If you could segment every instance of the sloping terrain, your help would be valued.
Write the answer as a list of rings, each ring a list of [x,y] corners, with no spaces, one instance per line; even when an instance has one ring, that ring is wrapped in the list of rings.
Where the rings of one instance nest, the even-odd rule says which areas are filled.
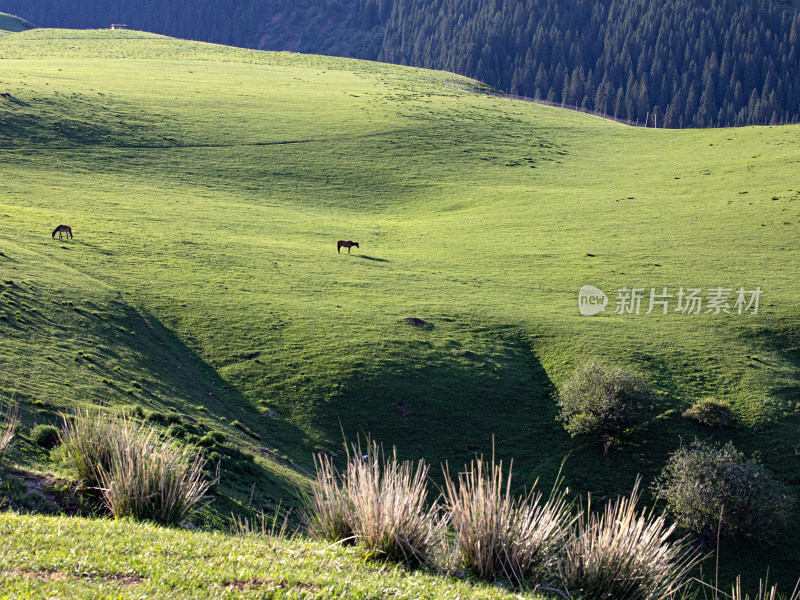
[[[18,32],[33,28],[33,25],[21,18],[6,13],[0,12],[0,36],[9,33]]]
[[[351,57],[446,70],[475,78],[497,89],[584,111],[607,115],[641,126],[674,128],[736,126],[797,123],[800,116],[800,63],[795,45],[800,31],[800,14],[796,0],[673,0],[669,3],[637,0],[575,0],[567,5],[556,0],[441,0],[435,3],[424,0],[196,0],[188,11],[184,2],[151,0],[0,0],[0,10],[20,15],[44,27],[107,28],[113,23],[127,23],[131,28],[183,38],[253,48]]]
[[[233,459],[221,510],[269,507],[302,486],[314,451],[338,451],[343,436],[371,435],[404,456],[458,465],[495,444],[498,456],[515,459],[516,488],[552,482],[565,454],[569,489],[604,497],[630,490],[638,472],[648,484],[679,444],[694,437],[727,439],[760,458],[785,483],[798,490],[799,312],[796,296],[800,195],[795,173],[800,156],[800,132],[794,127],[696,131],[641,130],[557,109],[469,94],[449,74],[340,59],[224,48],[129,31],[32,30],[0,39],[0,84],[12,97],[0,101],[0,266],[2,278],[0,388],[21,401],[28,426],[74,406],[140,407],[165,417],[176,412],[226,436],[240,451],[257,456],[251,473]],[[596,441],[572,440],[556,420],[555,391],[578,365],[593,358],[641,370],[654,380],[661,396],[652,422],[639,441],[607,454]],[[798,540],[791,534],[776,548],[741,543],[722,552],[729,571],[795,577]],[[700,288],[705,296],[717,287],[762,291],[758,310],[692,314],[676,311],[679,288]],[[732,403],[737,423],[720,434],[682,420],[679,412],[706,394]],[[583,317],[578,310],[578,289],[590,283],[609,294],[609,307],[597,317]],[[645,290],[639,314],[613,312],[622,288]],[[651,291],[667,287],[669,312],[647,311]],[[74,240],[52,240],[51,231],[60,223],[72,226]],[[360,242],[350,255],[336,253],[337,239]],[[15,461],[36,462],[28,445],[20,446]],[[422,318],[430,325],[415,328],[406,317]]]

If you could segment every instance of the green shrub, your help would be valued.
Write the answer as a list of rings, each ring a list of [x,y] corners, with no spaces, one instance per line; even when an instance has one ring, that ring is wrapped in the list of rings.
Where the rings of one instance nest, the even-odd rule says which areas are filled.
[[[557,401],[561,411],[559,416],[570,435],[590,434],[610,438],[644,421],[654,397],[649,384],[642,375],[626,371],[620,368],[608,368],[595,362],[590,362],[581,367],[564,386],[558,395]]]
[[[496,465],[493,459],[490,465],[480,458],[472,462],[468,470],[458,475],[458,486],[446,471],[444,495],[449,519],[455,534],[455,550],[458,561],[477,576],[491,581],[503,576],[516,586],[520,586],[527,580],[543,581],[549,579],[555,570],[559,551],[568,537],[575,519],[563,493],[555,490],[546,501],[534,488],[524,497],[512,497],[510,493],[511,467],[505,485],[502,464]]]
[[[48,450],[54,448],[59,442],[59,432],[57,428],[51,425],[45,424],[41,424],[34,427],[30,435],[31,440],[38,445]]]
[[[785,488],[774,480],[757,461],[748,459],[729,442],[720,448],[695,440],[689,447],[683,446],[671,456],[653,487],[655,493],[666,501],[668,511],[673,515],[680,526],[697,534],[703,542],[714,539],[719,526],[721,534],[731,536],[764,536],[786,521],[790,500]]]
[[[332,464],[331,458],[323,454],[316,459],[317,475],[311,502],[312,515],[308,518],[313,534],[330,539],[345,539],[353,537],[379,556],[389,560],[426,564],[433,562],[433,551],[443,522],[437,518],[438,508],[435,504],[426,507],[428,466],[421,460],[415,467],[408,461],[398,462],[395,452],[387,459],[376,443],[370,443],[366,454],[362,455],[360,447],[354,447],[348,452],[346,477],[341,477]]]
[[[225,442],[226,438],[225,434],[219,431],[213,430],[203,436],[202,440],[212,443],[220,443]]]
[[[688,418],[698,423],[709,427],[720,428],[724,428],[728,426],[732,420],[732,412],[730,406],[726,403],[722,402],[710,397],[704,397],[697,401],[692,406],[682,413],[684,418]]]
[[[238,421],[231,421],[230,425],[238,429],[246,434],[252,438],[256,440],[260,440],[260,436],[248,427],[237,420]]]
[[[679,597],[679,592],[688,580],[689,573],[699,561],[699,555],[689,549],[684,540],[670,541],[676,525],[667,525],[665,515],[643,514],[635,510],[639,495],[638,480],[629,498],[620,497],[608,503],[602,513],[592,512],[591,499],[586,511],[578,520],[577,527],[563,549],[559,563],[560,579],[572,597],[591,598],[610,600],[660,600],[664,598]]]
[[[145,421],[162,424],[179,424],[181,421],[181,416],[177,413],[162,413],[157,411],[153,411],[146,414]]]
[[[183,425],[179,424],[172,424],[167,430],[168,435],[174,438],[183,438],[187,433],[186,429]]]

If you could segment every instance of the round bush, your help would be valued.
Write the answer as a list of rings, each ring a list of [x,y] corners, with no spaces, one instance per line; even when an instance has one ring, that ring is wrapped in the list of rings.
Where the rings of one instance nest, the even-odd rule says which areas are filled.
[[[683,417],[690,419],[698,423],[709,427],[718,428],[723,428],[728,426],[732,420],[732,412],[729,406],[725,403],[710,397],[706,397],[699,400],[683,413]]]
[[[167,430],[168,435],[174,438],[183,438],[186,434],[186,429],[180,424],[171,424]]]
[[[772,478],[760,463],[752,459],[748,459],[729,442],[720,448],[695,440],[691,445],[682,447],[671,456],[653,487],[655,493],[666,501],[668,511],[673,515],[679,525],[695,533],[705,542],[714,540],[719,526],[722,535],[764,537],[777,525],[785,523],[790,503],[786,489]]]
[[[626,371],[620,368],[609,368],[595,362],[589,362],[579,369],[563,387],[557,399],[561,411],[559,417],[564,423],[565,428],[573,437],[580,434],[590,434],[610,438],[644,421],[653,399],[651,388],[647,380],[640,374]]]
[[[53,448],[60,443],[59,432],[57,428],[51,425],[41,424],[33,428],[31,432],[31,440],[38,445],[48,450]]]

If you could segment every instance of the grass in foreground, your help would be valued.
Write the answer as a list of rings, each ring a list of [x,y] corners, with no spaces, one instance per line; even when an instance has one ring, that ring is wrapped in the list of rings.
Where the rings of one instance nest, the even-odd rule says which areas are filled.
[[[431,575],[397,566],[372,563],[361,548],[312,542],[303,539],[279,540],[258,536],[244,537],[215,533],[191,532],[123,521],[58,517],[34,517],[3,513],[0,517],[0,595],[21,600],[59,596],[77,599],[102,597],[183,599],[205,597],[262,598],[427,598],[431,600],[461,598],[508,600],[515,598],[541,598],[534,594],[511,593],[494,586]]]

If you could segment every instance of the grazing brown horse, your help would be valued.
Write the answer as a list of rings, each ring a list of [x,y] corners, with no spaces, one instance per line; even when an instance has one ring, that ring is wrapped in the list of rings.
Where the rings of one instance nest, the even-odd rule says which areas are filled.
[[[339,240],[337,244],[337,253],[340,253],[340,248],[344,247],[348,249],[348,255],[352,247],[359,248],[359,244],[356,242]]]
[[[59,225],[53,232],[51,237],[55,239],[55,234],[58,233],[59,235],[59,239],[62,239],[62,233],[67,234],[69,238],[73,238],[72,231],[70,227],[65,225]]]

